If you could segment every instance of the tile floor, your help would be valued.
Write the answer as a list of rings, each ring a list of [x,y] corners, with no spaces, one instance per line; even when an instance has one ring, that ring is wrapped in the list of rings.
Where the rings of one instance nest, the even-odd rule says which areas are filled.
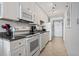
[[[49,42],[45,48],[41,53],[40,56],[67,56],[67,53],[65,48],[63,39],[61,38],[54,38],[53,40]]]

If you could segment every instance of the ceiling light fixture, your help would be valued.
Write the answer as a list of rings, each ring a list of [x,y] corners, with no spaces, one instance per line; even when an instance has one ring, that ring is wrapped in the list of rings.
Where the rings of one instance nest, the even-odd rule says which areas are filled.
[[[51,15],[55,15],[55,13],[54,13],[56,10],[56,4],[52,2],[49,4],[50,9],[49,14]]]
[[[52,1],[51,6],[51,11],[54,12],[56,8],[56,3],[55,5]]]

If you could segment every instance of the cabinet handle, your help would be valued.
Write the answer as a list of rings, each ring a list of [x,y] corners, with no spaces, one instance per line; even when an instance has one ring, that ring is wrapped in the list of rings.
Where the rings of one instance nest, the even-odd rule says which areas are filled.
[[[21,53],[19,53],[19,56],[21,56]]]

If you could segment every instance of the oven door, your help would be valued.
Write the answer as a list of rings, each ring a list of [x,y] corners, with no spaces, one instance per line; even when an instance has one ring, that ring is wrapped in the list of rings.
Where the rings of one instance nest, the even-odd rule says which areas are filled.
[[[39,49],[39,36],[37,35],[35,36],[34,36],[29,39],[28,38],[27,44],[28,46],[27,51],[27,55],[31,56],[35,54]]]

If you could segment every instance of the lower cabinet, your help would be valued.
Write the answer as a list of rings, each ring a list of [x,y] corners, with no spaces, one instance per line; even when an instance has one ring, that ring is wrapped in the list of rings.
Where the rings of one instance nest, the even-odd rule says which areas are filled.
[[[38,35],[36,34],[36,36],[33,36],[33,38],[28,39],[28,41],[27,41],[27,38],[23,38],[18,40],[11,41],[7,39],[4,39],[2,40],[2,39],[0,39],[0,57],[2,55],[2,56],[27,56],[27,54],[31,56],[33,55],[33,56],[36,56],[39,55],[40,51],[44,48],[49,40],[49,32],[44,32],[44,33],[39,34]],[[40,39],[39,39],[39,36],[40,36]],[[31,52],[32,49],[32,52]],[[39,40],[41,40],[39,41]],[[40,45],[39,45],[40,44]],[[39,49],[40,49],[40,50]],[[35,53],[34,53],[35,52]]]
[[[14,51],[11,52],[11,55],[14,56],[25,56],[25,46],[23,46],[19,48]]]
[[[4,55],[3,54],[3,42],[1,38],[0,39],[0,56]]]
[[[25,39],[27,38],[22,38],[24,39],[15,40],[17,41],[10,42],[10,45],[11,49],[10,47],[11,52],[11,56],[25,56],[25,52],[26,54],[25,49]]]
[[[43,32],[45,33],[41,33],[40,36],[40,51],[44,48],[49,40],[49,32]]]
[[[14,41],[10,41],[6,39],[4,39],[3,43],[4,41],[3,46],[4,44],[3,49],[3,55],[6,56],[25,56],[25,52],[26,54],[25,49],[25,39],[27,38],[23,38],[23,39],[16,40]]]
[[[46,45],[49,40],[49,32],[45,32],[44,35],[44,40],[45,38],[44,42]]]
[[[10,47],[11,51],[12,51],[22,46],[25,46],[25,39],[27,38],[22,38],[24,39],[21,39],[13,41],[10,42]]]
[[[45,46],[45,41],[44,34],[43,32],[40,36],[40,52]]]

